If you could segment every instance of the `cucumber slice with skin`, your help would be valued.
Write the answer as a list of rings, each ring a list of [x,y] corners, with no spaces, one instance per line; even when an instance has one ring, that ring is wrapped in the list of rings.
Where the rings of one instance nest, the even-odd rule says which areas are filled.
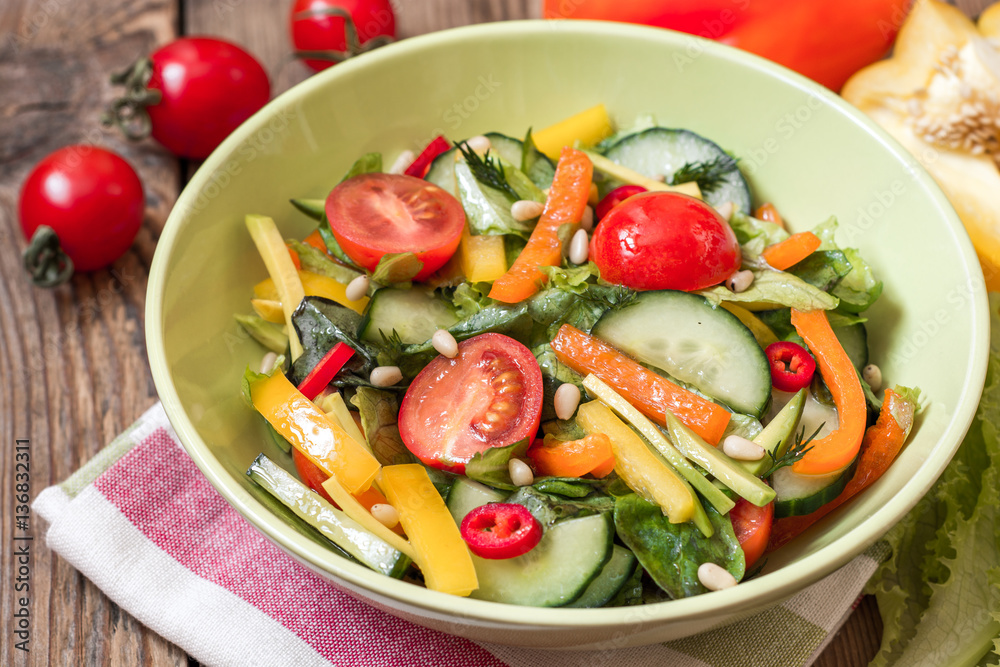
[[[460,525],[467,513],[476,508],[491,502],[499,502],[506,498],[507,494],[465,477],[457,477],[448,494],[446,504],[456,523]]]
[[[735,316],[723,308],[713,308],[703,297],[678,291],[664,290],[643,292],[629,305],[607,312],[593,328],[592,334],[638,360],[662,370],[678,380],[692,385],[704,394],[729,406],[735,411],[759,418],[768,404],[771,394],[771,376],[767,357],[748,328]]]
[[[855,466],[853,462],[845,469],[825,475],[803,475],[794,472],[790,466],[781,468],[773,473],[770,480],[776,494],[774,505],[774,518],[808,515],[838,497],[855,473]]]
[[[539,543],[530,552],[515,558],[492,560],[472,556],[480,588],[470,593],[473,598],[519,605],[541,607],[564,606],[580,598],[593,580],[597,578],[611,557],[615,531],[609,514],[595,514],[589,516],[561,521],[547,530]]]
[[[386,287],[376,291],[372,296],[359,330],[359,335],[362,340],[374,342],[382,342],[382,334],[389,336],[394,330],[404,344],[417,344],[424,343],[439,329],[447,329],[458,322],[458,318],[450,304],[432,294],[417,288],[401,289]]]
[[[699,162],[704,163],[727,156],[724,150],[713,142],[689,130],[655,127],[624,137],[605,152],[605,156],[615,162],[652,178],[662,175],[670,182],[673,175],[685,164]],[[703,200],[716,207],[728,201],[733,203],[738,211],[750,214],[752,206],[748,184],[740,171],[735,169],[724,176],[716,188],[702,192]]]
[[[867,332],[863,323],[858,323],[850,326],[833,328],[834,332],[848,356],[859,373],[868,364],[869,354],[867,340]]]
[[[454,196],[459,196],[454,168],[456,148],[454,147],[434,159],[424,179],[442,188]],[[515,167],[520,168],[522,161],[523,141],[495,132],[484,134],[491,141],[491,150]],[[555,171],[555,167],[549,158],[536,150],[537,155],[526,175],[541,189],[550,187]]]
[[[303,520],[316,529],[334,544],[371,569],[395,578],[402,577],[411,562],[409,558],[378,537],[368,532],[356,522],[261,453],[247,470],[247,475]]]
[[[629,549],[616,544],[613,548],[613,552],[611,558],[601,571],[599,575],[586,589],[578,599],[564,606],[574,608],[591,608],[604,606],[618,594],[635,571],[639,561]]]

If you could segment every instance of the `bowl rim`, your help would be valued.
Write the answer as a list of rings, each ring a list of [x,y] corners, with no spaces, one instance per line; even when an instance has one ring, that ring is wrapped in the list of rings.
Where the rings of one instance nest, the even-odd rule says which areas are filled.
[[[548,629],[572,626],[577,629],[624,624],[646,627],[672,621],[734,616],[748,609],[760,610],[782,601],[840,568],[871,545],[923,497],[951,459],[972,422],[985,380],[989,342],[989,323],[986,288],[973,247],[958,216],[936,183],[906,150],[871,119],[826,88],[786,68],[749,53],[696,36],[658,28],[600,21],[535,19],[482,24],[460,27],[409,38],[324,70],[280,94],[233,132],[204,162],[180,194],[164,226],[150,270],[145,308],[147,349],[154,383],[167,415],[187,453],[217,491],[260,532],[314,570],[332,576],[339,584],[365,589],[378,596],[422,610],[479,623]],[[862,128],[908,171],[944,219],[960,250],[971,286],[972,342],[968,351],[967,381],[938,444],[906,486],[915,492],[902,499],[900,493],[858,524],[848,545],[842,537],[789,566],[713,594],[642,606],[641,618],[633,607],[588,609],[532,608],[451,596],[392,579],[342,559],[320,558],[322,548],[289,535],[289,529],[240,487],[209,450],[182,407],[166,361],[162,334],[163,298],[167,280],[166,267],[189,207],[218,167],[277,110],[361,68],[376,67],[383,61],[412,57],[421,50],[444,48],[499,37],[535,38],[555,33],[663,42],[670,46],[693,45],[714,57],[758,71],[800,91],[820,99]]]

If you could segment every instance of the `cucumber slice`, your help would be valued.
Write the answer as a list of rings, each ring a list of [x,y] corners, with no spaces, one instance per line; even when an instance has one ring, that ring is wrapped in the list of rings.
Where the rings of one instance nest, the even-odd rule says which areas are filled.
[[[601,571],[598,577],[590,584],[579,598],[564,606],[575,608],[591,608],[604,606],[618,594],[635,571],[639,561],[629,549],[615,544],[613,548],[613,552],[611,558]]]
[[[839,327],[832,329],[857,370],[860,373],[863,368],[868,364],[869,356],[867,341],[867,331],[863,323],[858,323],[844,327]]]
[[[802,475],[794,472],[791,467],[783,467],[773,473],[770,480],[776,494],[774,505],[774,518],[780,518],[810,514],[837,497],[843,490],[854,474],[855,467],[853,463],[845,469],[825,475]]]
[[[465,477],[458,477],[449,490],[446,503],[449,510],[458,526],[471,510],[491,502],[501,502],[507,494]]]
[[[256,458],[247,471],[247,475],[300,518],[317,530],[337,546],[365,565],[378,572],[397,578],[402,577],[411,562],[409,558],[378,537],[368,532],[359,524],[311,490],[285,470],[262,454]]]
[[[674,173],[687,163],[708,162],[728,155],[717,144],[689,130],[656,127],[624,137],[605,152],[605,156],[615,162],[652,178],[663,175],[669,183]],[[703,199],[714,206],[718,206],[728,201],[733,202],[737,210],[749,214],[752,206],[749,188],[745,179],[738,169],[727,173],[716,188],[702,192]]]
[[[456,148],[452,148],[434,159],[424,179],[437,185],[457,197],[458,191],[454,168]],[[522,162],[523,141],[495,132],[491,132],[483,135],[490,139],[492,151],[514,166],[521,168]],[[542,189],[550,187],[556,168],[549,158],[536,149],[530,166],[526,174],[536,186]]]
[[[771,378],[767,357],[748,328],[736,317],[722,308],[712,308],[704,298],[683,292],[665,290],[643,292],[628,306],[607,312],[592,330],[593,334],[634,358],[664,371],[676,379],[694,386],[701,392],[730,406],[733,410],[759,418],[768,404],[771,393]]]
[[[378,290],[373,294],[359,329],[359,336],[363,341],[382,342],[382,335],[389,336],[395,330],[403,344],[417,344],[424,343],[439,329],[447,329],[458,322],[458,318],[450,304],[432,294],[417,288],[401,289],[386,287]]]
[[[529,606],[544,607],[564,606],[580,598],[590,584],[600,573],[612,555],[614,530],[610,515],[595,514],[589,516],[561,521],[547,530],[539,543],[530,552],[515,558],[496,560],[483,559],[473,555],[479,586],[470,596],[477,599]]]

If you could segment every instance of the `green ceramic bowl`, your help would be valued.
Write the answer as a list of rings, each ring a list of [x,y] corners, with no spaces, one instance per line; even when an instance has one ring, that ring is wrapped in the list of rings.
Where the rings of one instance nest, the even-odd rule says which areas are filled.
[[[886,133],[830,92],[784,69],[745,53],[685,35],[612,23],[538,21],[481,25],[410,39],[332,68],[282,95],[245,123],[208,158],[179,198],[160,240],[149,281],[146,332],[155,385],[187,452],[221,494],[258,529],[299,560],[371,605],[423,625],[478,640],[541,647],[619,647],[652,643],[690,635],[772,606],[848,562],[885,532],[918,501],[944,468],[971,422],[984,380],[988,341],[988,319],[984,285],[973,249],[957,216],[932,180]],[[871,352],[889,382],[921,387],[930,400],[905,451],[884,477],[854,501],[769,558],[765,574],[729,590],[644,607],[585,610],[523,608],[448,596],[384,577],[318,547],[262,505],[244,471],[261,450],[290,467],[290,460],[277,452],[238,393],[243,368],[259,363],[263,350],[234,324],[233,313],[248,312],[250,287],[266,275],[242,220],[246,212],[273,215],[286,237],[303,237],[313,225],[287,203],[290,197],[323,197],[361,153],[379,150],[392,158],[403,149],[418,149],[439,132],[456,139],[494,130],[520,137],[530,125],[537,129],[597,103],[604,103],[621,126],[648,112],[667,126],[688,128],[709,137],[738,156],[758,202],[775,201],[794,229],[807,229],[835,214],[841,222],[838,241],[861,249],[885,284],[884,295],[869,314]]]

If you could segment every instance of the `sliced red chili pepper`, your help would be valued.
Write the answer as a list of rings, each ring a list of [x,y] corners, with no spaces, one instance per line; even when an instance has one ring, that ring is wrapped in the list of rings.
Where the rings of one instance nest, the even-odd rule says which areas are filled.
[[[595,216],[598,221],[604,218],[607,213],[619,203],[633,196],[647,191],[647,189],[638,185],[623,185],[609,192],[597,205],[595,209]]]
[[[773,387],[781,391],[794,392],[810,384],[816,368],[816,361],[805,348],[795,343],[787,341],[781,341],[770,344],[765,351],[769,362]]]
[[[314,399],[319,393],[325,389],[354,353],[353,349],[342,342],[338,342],[335,346],[328,351],[298,386],[299,391],[310,400]]]
[[[516,557],[527,553],[537,545],[543,534],[542,526],[524,505],[509,503],[490,503],[474,509],[465,516],[460,527],[461,535],[473,553],[485,559],[504,559]]]
[[[404,173],[407,175],[422,178],[426,175],[434,159],[451,148],[449,143],[444,136],[439,135],[427,145],[424,149],[406,169]]]

